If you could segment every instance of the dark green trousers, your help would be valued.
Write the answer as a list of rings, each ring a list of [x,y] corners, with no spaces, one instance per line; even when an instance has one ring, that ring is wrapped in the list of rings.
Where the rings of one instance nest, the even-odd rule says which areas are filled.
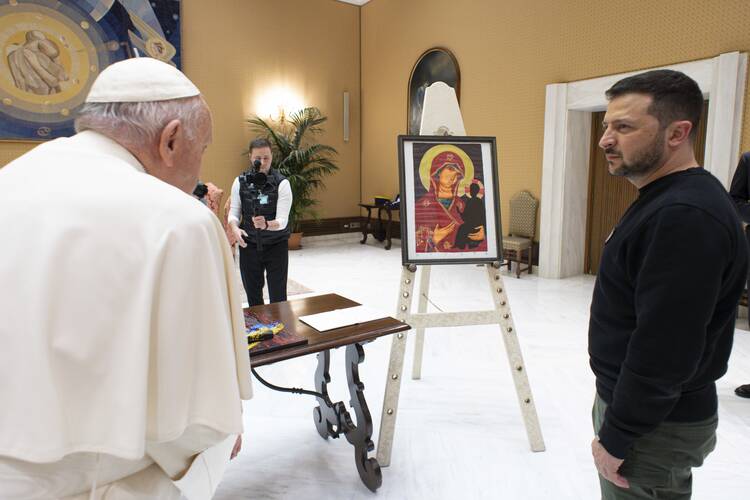
[[[693,423],[663,422],[653,431],[636,440],[632,448],[627,454],[619,472],[629,481],[630,489],[619,488],[599,475],[602,496],[602,500],[690,500],[692,491],[692,468],[701,466],[704,460],[715,448],[718,415],[707,420]],[[592,413],[594,430],[597,434],[603,422],[606,404],[597,394]]]

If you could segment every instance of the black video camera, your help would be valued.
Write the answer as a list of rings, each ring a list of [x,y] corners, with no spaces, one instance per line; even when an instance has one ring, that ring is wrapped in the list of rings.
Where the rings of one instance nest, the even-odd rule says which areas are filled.
[[[257,189],[261,189],[266,185],[267,181],[267,175],[260,171],[261,161],[256,159],[253,163],[253,168],[242,175],[243,181],[246,185],[251,186]]]
[[[193,192],[193,195],[197,198],[201,200],[205,197],[208,192],[208,188],[207,185],[199,181],[196,186]]]
[[[242,181],[249,191],[252,213],[254,217],[258,215],[259,210],[258,206],[262,188],[267,184],[267,175],[260,171],[261,161],[256,159],[252,165],[252,169],[240,175]],[[256,247],[258,252],[262,252],[262,244],[260,236],[260,229],[256,228],[255,230],[256,236]]]

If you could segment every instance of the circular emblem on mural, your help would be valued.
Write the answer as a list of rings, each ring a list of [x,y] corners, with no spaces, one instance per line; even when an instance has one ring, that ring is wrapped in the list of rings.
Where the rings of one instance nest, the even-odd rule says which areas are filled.
[[[42,139],[57,135],[56,130],[70,129],[75,110],[81,105],[100,69],[110,64],[107,36],[88,14],[71,3],[40,0],[0,6],[0,91],[0,100],[5,105],[0,108],[0,116],[9,132],[21,137],[31,135]]]

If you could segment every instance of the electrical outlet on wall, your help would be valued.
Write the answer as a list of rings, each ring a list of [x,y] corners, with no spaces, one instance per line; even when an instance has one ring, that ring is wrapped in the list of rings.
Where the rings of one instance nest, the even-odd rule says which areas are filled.
[[[357,221],[353,222],[352,222],[347,225],[345,225],[345,227],[354,228],[359,228],[361,227],[361,223]]]

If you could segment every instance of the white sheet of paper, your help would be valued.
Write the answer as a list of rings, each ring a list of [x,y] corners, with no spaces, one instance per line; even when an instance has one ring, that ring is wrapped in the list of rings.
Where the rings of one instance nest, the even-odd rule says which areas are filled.
[[[315,329],[322,332],[343,327],[367,322],[388,317],[389,315],[369,307],[368,306],[357,306],[304,316],[298,318],[303,322]]]

